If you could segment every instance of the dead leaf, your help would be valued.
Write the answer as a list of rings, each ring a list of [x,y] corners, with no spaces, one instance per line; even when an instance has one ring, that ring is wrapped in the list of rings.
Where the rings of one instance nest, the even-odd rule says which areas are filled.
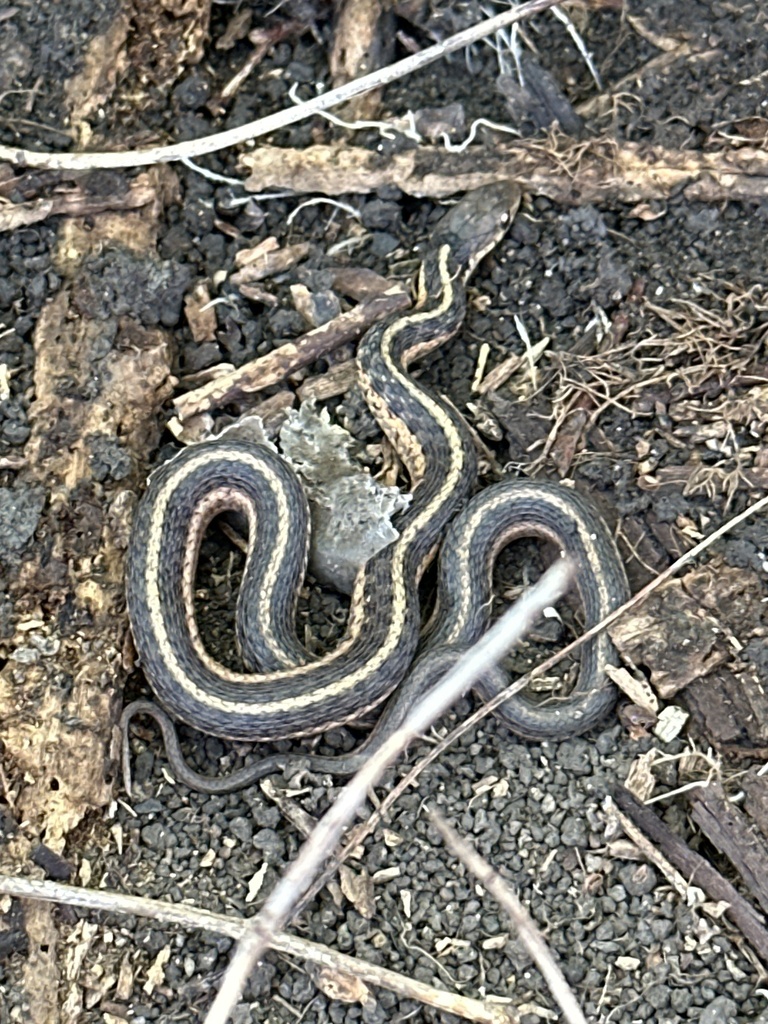
[[[347,865],[342,865],[339,871],[342,892],[360,914],[367,919],[372,918],[375,912],[373,882],[365,869],[358,873],[354,871]]]

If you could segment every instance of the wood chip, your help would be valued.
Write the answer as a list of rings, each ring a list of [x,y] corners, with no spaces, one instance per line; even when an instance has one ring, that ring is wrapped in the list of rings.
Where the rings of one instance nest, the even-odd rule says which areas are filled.
[[[185,316],[193,338],[196,343],[215,341],[217,326],[217,320],[215,308],[210,305],[211,297],[207,286],[204,282],[200,282],[184,297],[184,306]]]
[[[285,271],[305,258],[311,249],[310,243],[299,243],[276,249],[266,244],[275,242],[275,238],[271,238],[253,249],[239,250],[235,262],[238,269],[230,278],[231,282],[238,287],[242,284],[252,284],[274,276]]]
[[[156,987],[164,983],[165,979],[164,969],[170,959],[171,953],[171,946],[167,945],[160,950],[147,972],[147,979],[142,987],[143,990],[146,995],[151,995]]]
[[[134,980],[135,975],[132,964],[132,955],[128,952],[121,960],[114,993],[114,998],[119,1001],[125,1002],[130,998],[133,990]]]
[[[652,686],[661,697],[667,698],[677,693],[694,680],[707,676],[731,656],[722,639],[722,631],[717,620],[687,594],[682,581],[673,579],[649,597],[639,609],[623,617],[611,630],[611,636],[620,653],[631,663],[644,665],[650,670]]]
[[[268,863],[265,861],[254,875],[249,879],[247,893],[245,899],[246,903],[252,903],[256,898],[261,890],[268,868]]]
[[[628,670],[623,667],[611,666],[606,666],[606,674],[635,705],[648,711],[654,716],[658,715],[659,707],[659,701],[646,679],[638,675],[631,675]]]
[[[332,967],[317,967],[311,964],[307,964],[306,968],[315,984],[329,999],[336,1000],[346,1003],[356,1003],[367,1004],[372,1002],[372,996],[368,987],[361,979]]]

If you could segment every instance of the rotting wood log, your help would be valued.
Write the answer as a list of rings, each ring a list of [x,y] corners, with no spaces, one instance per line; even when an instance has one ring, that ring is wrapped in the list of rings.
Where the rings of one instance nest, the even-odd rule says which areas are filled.
[[[64,284],[42,312],[35,329],[34,398],[30,410],[31,433],[24,450],[24,458],[4,496],[19,509],[11,542],[0,543],[0,574],[11,606],[12,635],[0,643],[0,740],[5,798],[19,823],[0,850],[0,871],[30,874],[31,852],[41,843],[60,854],[71,830],[91,811],[101,811],[113,797],[115,726],[123,684],[131,664],[127,617],[124,613],[123,566],[131,513],[147,474],[147,458],[159,442],[159,407],[170,396],[168,332],[139,309],[148,281],[179,273],[170,264],[161,267],[155,254],[159,211],[176,179],[167,167],[146,175],[154,198],[139,211],[95,214],[86,223],[74,218],[62,222],[53,263]],[[50,908],[29,903],[25,921],[30,948],[23,975],[31,1023],[57,1021],[60,998],[56,924]],[[126,313],[126,295],[137,299]]]

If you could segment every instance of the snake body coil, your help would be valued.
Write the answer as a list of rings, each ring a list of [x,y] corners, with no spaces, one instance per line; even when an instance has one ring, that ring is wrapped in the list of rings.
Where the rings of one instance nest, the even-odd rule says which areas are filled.
[[[476,475],[473,444],[459,413],[409,375],[406,367],[456,333],[465,315],[464,279],[505,231],[519,200],[518,192],[505,183],[472,193],[445,216],[422,267],[417,308],[369,330],[358,350],[359,378],[366,401],[408,468],[414,499],[398,520],[399,539],[369,561],[356,580],[347,632],[339,646],[320,661],[310,660],[294,633],[296,600],[306,564],[308,517],[305,498],[292,471],[267,447],[223,438],[190,447],[154,473],[136,515],[128,554],[127,601],[136,647],[146,675],[160,703],[172,716],[206,733],[241,740],[269,740],[322,731],[355,718],[379,704],[406,676],[418,649],[420,626],[418,583],[424,568],[457,511],[467,503]],[[441,621],[427,648],[458,649],[471,643],[486,624],[492,563],[496,549],[521,532],[544,536],[575,555],[582,569],[578,585],[589,625],[621,603],[628,587],[609,531],[588,506],[564,488],[527,482],[492,487],[468,506],[452,528],[440,574]],[[213,660],[201,644],[194,613],[194,579],[199,546],[212,517],[232,508],[244,515],[249,525],[248,553],[237,613],[238,642],[248,671],[234,673]],[[584,731],[603,715],[614,696],[602,672],[612,653],[608,639],[598,639],[586,650],[576,691],[555,714],[518,699],[506,703],[503,718],[525,736],[560,735]],[[210,780],[182,768],[171,725],[153,705],[140,702],[125,709],[123,723],[138,712],[151,712],[162,725],[173,771],[200,790],[235,788],[251,779]],[[340,762],[328,770],[354,770]]]

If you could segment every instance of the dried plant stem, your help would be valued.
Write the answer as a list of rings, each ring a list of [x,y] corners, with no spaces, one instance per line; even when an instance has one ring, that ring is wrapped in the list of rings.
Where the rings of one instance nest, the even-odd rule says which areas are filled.
[[[166,925],[208,931],[238,940],[247,929],[247,920],[218,914],[189,905],[170,904],[163,901],[111,892],[81,888],[45,880],[36,880],[0,875],[0,893],[20,898],[53,902],[107,913],[132,915],[157,920]],[[413,999],[479,1024],[498,1024],[517,1019],[512,1009],[436,989],[394,972],[338,952],[326,946],[283,933],[274,937],[272,948],[296,958],[352,976],[366,983],[394,991],[404,998]]]

